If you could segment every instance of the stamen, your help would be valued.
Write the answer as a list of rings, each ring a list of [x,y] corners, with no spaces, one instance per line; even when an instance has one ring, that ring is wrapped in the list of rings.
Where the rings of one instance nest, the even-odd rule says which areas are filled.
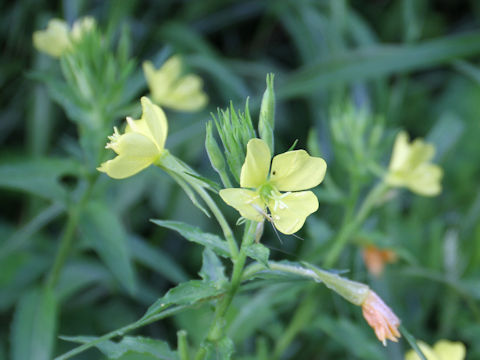
[[[115,125],[114,129],[114,133],[110,136],[108,136],[108,139],[111,141],[107,143],[105,147],[107,149],[114,149],[114,146],[115,144],[118,140],[121,135],[120,134],[117,127]]]

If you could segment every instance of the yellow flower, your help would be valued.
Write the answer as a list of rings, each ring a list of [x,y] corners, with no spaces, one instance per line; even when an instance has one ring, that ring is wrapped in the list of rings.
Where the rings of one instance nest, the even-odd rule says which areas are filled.
[[[429,162],[434,156],[435,150],[434,146],[418,139],[409,144],[407,132],[400,132],[396,138],[388,173],[386,177],[386,181],[389,185],[397,187],[407,187],[412,191],[421,195],[428,196],[438,195],[441,191],[441,180],[443,173],[442,169],[438,166]]]
[[[199,76],[192,74],[182,75],[182,61],[180,56],[173,56],[166,61],[160,69],[156,70],[150,61],[144,61],[143,66],[144,73],[152,95],[153,101],[163,106],[176,110],[192,112],[202,109],[208,103],[208,98],[202,89],[203,81]]]
[[[127,126],[124,134],[120,134],[115,126],[114,130],[114,134],[109,137],[110,141],[106,146],[116,152],[118,156],[111,160],[104,162],[97,170],[107,173],[111,178],[122,179],[134,175],[158,160],[165,151],[164,146],[166,140],[168,129],[168,125],[166,117],[162,109],[158,106],[154,104],[146,97],[141,97],[142,111],[142,116],[140,120],[134,120],[131,118],[127,117]]]
[[[425,356],[427,360],[464,360],[466,355],[466,349],[464,344],[460,342],[453,342],[446,340],[440,340],[432,347],[423,342],[419,341],[418,344],[422,352]],[[405,360],[420,360],[420,357],[413,351],[415,350],[411,350],[405,355]]]
[[[400,321],[396,315],[393,312],[374,291],[370,290],[362,304],[362,312],[365,319],[369,325],[373,328],[378,339],[386,346],[386,339],[397,342],[400,335],[398,328],[400,325]]]
[[[307,152],[303,150],[290,151],[274,157],[270,169],[271,155],[268,145],[261,139],[251,139],[247,145],[247,155],[241,170],[240,181],[241,188],[232,188],[220,190],[220,195],[225,202],[239,211],[244,218],[259,222],[263,221],[264,217],[268,217],[279,231],[285,234],[292,234],[299,230],[304,224],[306,217],[318,209],[318,200],[312,191],[302,191],[316,186],[323,181],[326,170],[326,164],[323,159],[309,156]],[[267,208],[270,214],[265,213]]]
[[[75,41],[79,40],[85,32],[91,31],[96,24],[94,17],[85,17],[76,21],[73,25],[71,32],[66,22],[60,19],[53,19],[49,21],[46,30],[36,31],[33,34],[33,44],[36,49],[53,57],[59,57],[72,47],[72,40]]]

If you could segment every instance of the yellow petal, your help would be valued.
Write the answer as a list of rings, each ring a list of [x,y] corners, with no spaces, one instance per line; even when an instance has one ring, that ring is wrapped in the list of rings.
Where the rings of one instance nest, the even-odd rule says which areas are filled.
[[[152,158],[157,157],[160,153],[158,149],[152,141],[148,138],[142,134],[133,132],[129,132],[120,136],[108,144],[107,147],[110,148],[120,155],[127,155],[131,157]]]
[[[250,139],[247,145],[247,151],[246,158],[241,170],[240,181],[240,186],[246,188],[257,188],[261,185],[266,182],[270,165],[271,157],[270,151],[267,144],[262,139]]]
[[[232,188],[220,190],[219,194],[224,201],[229,205],[233,207],[240,212],[241,216],[247,219],[259,222],[263,221],[263,214],[265,210],[265,207],[259,196],[256,192],[246,189]]]
[[[169,86],[170,86],[171,80],[168,80],[165,74],[160,71],[155,69],[153,65],[150,61],[145,61],[143,64],[143,68],[144,74],[150,90],[153,98],[157,103],[161,103],[161,100],[167,95]]]
[[[65,21],[58,19],[53,19],[49,21],[46,30],[40,31],[35,31],[33,34],[33,43],[35,48],[40,51],[48,54],[53,57],[60,57],[70,46],[69,31],[68,26]]]
[[[202,90],[203,82],[199,76],[195,75],[188,75],[183,77],[177,82],[173,84],[172,93],[167,95],[164,100],[165,105],[177,110],[188,111],[197,111],[204,107],[208,103],[208,98]]]
[[[168,131],[168,125],[167,120],[165,114],[161,108],[157,105],[153,104],[147,97],[141,97],[142,111],[142,119],[144,119],[154,140],[156,144],[160,150],[164,148],[165,143]]]
[[[435,344],[433,349],[437,356],[439,360],[464,360],[466,355],[466,349],[464,344],[460,342],[453,342],[446,340],[440,340]]]
[[[309,156],[307,152],[303,150],[291,151],[278,155],[273,158],[270,178],[273,185],[280,191],[295,191],[308,189],[316,186],[323,181],[327,167],[326,163],[322,158]]]
[[[416,342],[420,348],[420,349],[425,356],[427,360],[440,360],[435,353],[431,347],[425,343],[421,341]],[[405,360],[420,360],[420,357],[416,354],[414,350],[409,350],[411,351],[408,351],[405,357]]]
[[[389,171],[393,171],[401,169],[403,165],[407,161],[410,154],[410,146],[408,143],[409,138],[407,132],[401,131],[396,137],[393,149],[391,160],[389,167]]]
[[[414,168],[423,163],[428,162],[434,157],[435,152],[435,148],[432,144],[426,143],[422,139],[417,139],[412,142],[409,155],[408,164],[409,168]]]
[[[165,74],[167,74],[170,78],[174,79],[179,77],[182,71],[182,60],[181,56],[177,55],[175,55],[171,57],[161,66],[162,67],[158,70]]]
[[[151,139],[152,143],[154,140],[147,124],[145,120],[145,119],[142,118],[138,120],[133,120],[132,118],[128,117],[127,118],[127,125],[125,129],[125,133],[136,132],[134,133],[139,133]]]
[[[271,214],[276,228],[281,232],[285,234],[292,234],[298,231],[303,225],[307,217],[318,209],[318,200],[312,191],[303,191],[287,194],[279,201],[271,200],[268,205]]]
[[[145,168],[152,164],[152,158],[142,157],[144,158],[136,157],[132,157],[128,155],[120,155],[115,158],[111,160],[104,162],[97,170],[105,173],[111,177],[117,179],[121,179],[129,177],[139,172]]]
[[[413,171],[409,177],[408,185],[407,185],[410,190],[421,195],[426,196],[434,196],[440,194],[442,189],[441,186],[441,179],[443,175],[443,171],[441,167],[433,164],[422,164]]]

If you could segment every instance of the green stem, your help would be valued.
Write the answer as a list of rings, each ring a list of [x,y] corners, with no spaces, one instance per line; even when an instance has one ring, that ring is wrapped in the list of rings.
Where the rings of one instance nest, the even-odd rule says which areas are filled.
[[[330,250],[327,254],[326,259],[324,263],[324,267],[329,268],[333,266],[337,262],[338,258],[354,232],[358,230],[358,229],[366,219],[373,207],[377,204],[379,199],[383,196],[388,187],[388,185],[382,181],[370,191],[364,200],[358,212],[352,221],[345,224],[340,230],[336,237]]]
[[[189,349],[188,343],[187,340],[187,333],[185,330],[181,330],[177,332],[177,346],[180,359],[181,360],[190,360]]]
[[[216,204],[205,189],[202,187],[197,185],[193,185],[194,189],[204,201],[209,208],[213,215],[214,215],[222,230],[229,247],[229,249],[233,259],[235,259],[238,255],[239,250],[232,231],[228,223]]]
[[[67,259],[78,223],[81,214],[93,187],[94,179],[89,179],[88,187],[83,193],[79,201],[72,206],[67,213],[68,218],[61,238],[60,243],[53,265],[47,278],[46,285],[47,287],[52,288],[56,285],[59,279],[61,271]]]
[[[226,294],[220,301],[216,309],[214,320],[206,338],[210,342],[216,342],[224,336],[224,331],[225,315],[235,295],[238,290],[242,280],[243,272],[247,256],[246,251],[247,247],[254,242],[256,234],[256,223],[252,221],[248,221],[245,226],[245,230],[240,251],[237,256],[233,258],[234,263],[233,268],[229,291]],[[206,350],[202,345],[197,352],[194,360],[203,360],[206,355]]]

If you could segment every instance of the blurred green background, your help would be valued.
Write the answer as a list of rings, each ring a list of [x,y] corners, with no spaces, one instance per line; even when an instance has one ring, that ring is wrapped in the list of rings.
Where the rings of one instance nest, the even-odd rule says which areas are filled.
[[[0,359],[28,359],[22,349],[33,347],[33,359],[65,352],[73,346],[56,335],[101,335],[135,320],[170,287],[197,274],[201,264],[201,248],[147,221],[151,218],[179,220],[215,231],[214,223],[202,215],[171,180],[154,169],[117,183],[102,176],[94,192],[101,199],[99,217],[79,224],[72,249],[56,288],[54,310],[38,291],[51,267],[69,208],[69,196],[80,188],[77,127],[39,79],[39,73],[59,76],[58,61],[36,51],[32,45],[32,32],[43,28],[53,16],[71,22],[85,15],[94,16],[102,30],[110,34],[129,33],[129,53],[136,65],[125,87],[133,100],[148,92],[141,69],[142,60],[154,60],[160,65],[169,54],[182,53],[190,69],[202,77],[210,100],[208,108],[197,114],[167,112],[170,128],[167,148],[203,173],[216,179],[203,148],[205,125],[217,107],[225,108],[231,99],[241,109],[249,96],[252,114],[256,118],[267,72],[275,72],[276,106],[276,151],[285,152],[297,138],[299,148],[310,148],[316,143],[340,189],[349,188],[353,170],[342,155],[342,145],[331,134],[332,109],[351,103],[372,115],[371,126],[379,122],[386,128],[380,145],[371,156],[387,166],[395,133],[400,129],[433,142],[438,150],[435,160],[445,169],[442,195],[424,199],[404,191],[369,219],[364,232],[347,248],[336,268],[350,270],[349,277],[369,283],[391,306],[414,336],[431,344],[442,338],[465,342],[469,359],[480,359],[480,168],[480,1],[419,0],[300,0],[244,1],[213,0],[181,1],[62,1],[26,0],[0,3],[0,197]],[[300,328],[288,332],[290,321],[303,296],[302,287],[277,285],[239,295],[228,332],[236,344],[236,359],[269,359],[274,352],[282,359],[401,359],[409,347],[405,342],[383,349],[357,310],[323,289],[318,291],[318,303],[312,304]],[[279,241],[269,228],[264,240],[274,259],[302,260],[326,252],[343,216],[343,201],[319,189],[320,211],[308,220],[303,241],[289,236]],[[187,329],[192,344],[200,343],[212,309],[205,305],[144,328],[139,333],[168,341],[173,348],[177,329]],[[395,249],[399,258],[379,279],[368,274],[361,258],[361,245],[366,242]],[[362,174],[362,159],[356,159],[355,177],[362,186],[374,182],[372,174]],[[35,311],[43,306],[53,313],[50,323],[35,323]],[[112,117],[109,129],[139,109],[129,107]],[[39,332],[55,333],[54,345],[45,347]],[[124,240],[128,246],[120,251],[115,242],[98,250],[111,237]],[[102,358],[95,349],[77,359]],[[234,224],[236,214],[224,207]]]

